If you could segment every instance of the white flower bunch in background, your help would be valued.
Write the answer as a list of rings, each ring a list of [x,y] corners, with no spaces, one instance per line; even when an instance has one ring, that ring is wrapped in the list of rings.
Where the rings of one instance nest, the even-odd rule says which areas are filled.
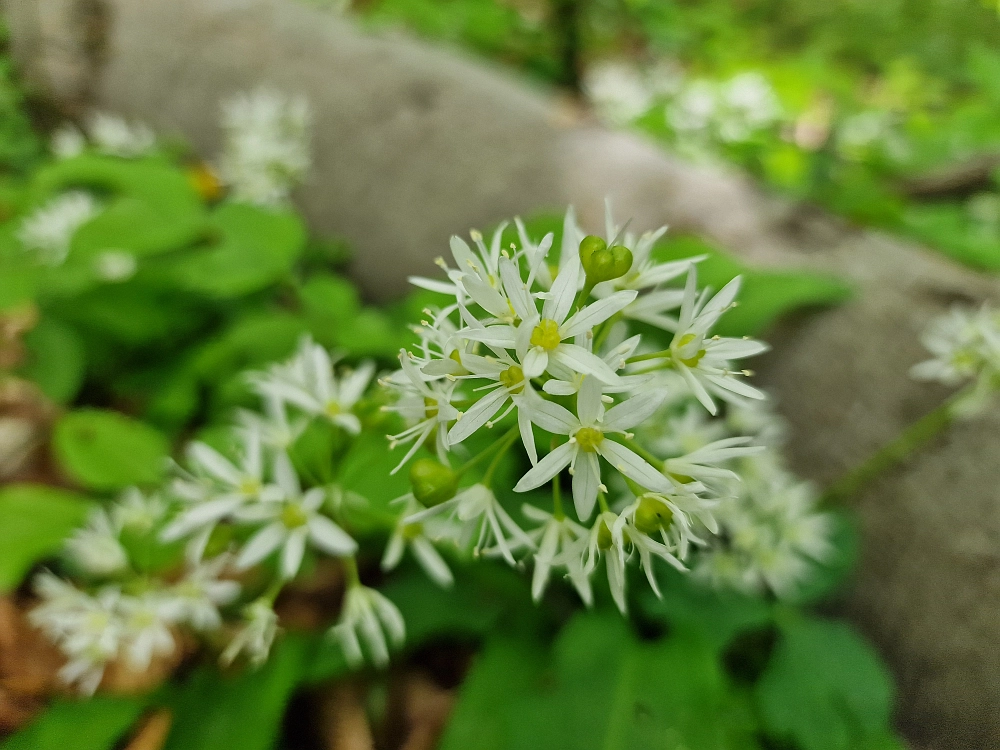
[[[99,202],[90,194],[80,190],[73,190],[59,195],[37,209],[23,220],[17,235],[25,249],[34,253],[42,264],[53,266],[61,265],[67,258],[72,240],[78,229],[96,216],[100,210]]]
[[[648,68],[643,68],[628,62],[617,60],[606,60],[590,65],[587,69],[583,85],[585,94],[602,118],[612,125],[628,125],[647,113],[660,101],[676,94],[683,84],[683,73],[675,62],[665,61]]]
[[[131,123],[121,117],[108,113],[98,112],[91,114],[86,123],[85,132],[70,123],[65,124],[56,130],[52,137],[51,148],[53,155],[60,159],[72,158],[84,152],[89,144],[100,154],[125,158],[137,158],[150,154],[156,148],[156,136],[148,125],[141,123]]]
[[[302,97],[288,97],[266,89],[261,89],[254,92],[238,95],[222,105],[222,125],[224,133],[224,146],[218,161],[218,169],[223,183],[229,186],[235,199],[263,206],[277,206],[286,202],[292,189],[302,181],[310,165],[309,141],[311,114],[308,102]]]
[[[150,576],[157,563],[150,559],[149,538],[166,521],[167,505],[161,498],[130,490],[108,509],[94,510],[88,524],[69,539],[65,548],[70,562],[88,583],[80,588],[45,571],[35,579],[35,591],[42,602],[30,613],[30,620],[60,646],[68,659],[60,674],[67,683],[76,684],[83,693],[93,693],[101,682],[107,664],[118,660],[137,672],[145,671],[156,658],[171,658],[180,647],[178,637],[181,626],[200,632],[218,629],[223,621],[219,609],[237,599],[241,586],[225,576],[230,560],[225,554],[205,563],[191,563],[169,579]]]
[[[933,357],[912,367],[911,374],[915,379],[935,381],[952,386],[970,383],[969,390],[955,407],[961,413],[975,413],[987,404],[1000,386],[1000,314],[987,304],[975,311],[957,306],[929,322],[921,341]]]
[[[553,237],[528,242],[519,223],[522,246],[503,249],[499,234],[489,245],[475,232],[472,246],[456,236],[450,241],[454,267],[441,260],[449,282],[414,278],[414,284],[449,295],[439,310],[427,309],[419,346],[400,353],[401,370],[381,381],[398,400],[388,409],[399,414],[409,426],[391,439],[396,443],[413,442],[402,461],[406,462],[424,445],[432,446],[435,458],[421,458],[410,467],[414,490],[405,523],[418,524],[442,516],[459,525],[480,554],[501,556],[513,565],[520,554],[535,556],[534,595],[540,598],[553,571],[564,571],[587,604],[592,600],[590,578],[603,559],[616,603],[625,611],[625,565],[635,558],[657,592],[653,558],[682,569],[694,544],[704,544],[700,530],[715,531],[714,507],[732,492],[733,472],[720,465],[760,451],[746,438],[726,438],[678,455],[661,455],[641,435],[641,426],[654,419],[677,385],[714,416],[718,400],[738,403],[762,398],[736,362],[766,350],[759,341],[712,336],[711,328],[733,304],[740,285],[738,277],[716,294],[698,289],[695,260],[658,262],[651,251],[662,230],[637,239],[616,224],[608,209],[605,237],[583,235],[571,210],[566,214],[559,258],[552,251]],[[516,445],[528,467],[512,487],[492,481],[500,462]],[[637,317],[664,329],[668,348],[650,352],[629,326]],[[537,527],[524,531],[498,498],[511,492],[525,496],[524,516]],[[462,476],[487,460],[488,464],[476,483],[460,488]],[[492,432],[501,433],[471,458],[466,446]],[[683,288],[667,285],[682,275],[687,278]],[[571,512],[563,506],[563,492],[571,495]]]
[[[708,148],[714,143],[740,143],[750,140],[759,132],[775,126],[783,116],[782,108],[774,89],[765,77],[756,71],[740,73],[726,81],[719,82],[700,79],[689,82],[666,106],[667,122],[675,132],[680,146],[692,151]]]

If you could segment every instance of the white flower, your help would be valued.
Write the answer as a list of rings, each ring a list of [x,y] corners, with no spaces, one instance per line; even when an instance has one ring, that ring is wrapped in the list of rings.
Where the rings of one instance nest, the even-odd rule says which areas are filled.
[[[92,597],[47,572],[42,572],[34,580],[34,590],[42,602],[29,613],[30,621],[45,633],[48,638],[58,645],[69,660],[60,672],[61,679],[68,684],[77,684],[83,694],[92,694],[100,684],[106,664],[117,655],[124,636],[121,619],[116,612],[120,596],[118,587],[106,586]]]
[[[309,419],[303,415],[290,419],[284,402],[280,399],[266,396],[262,398],[264,415],[241,409],[237,414],[237,420],[242,430],[261,435],[261,442],[267,447],[280,453],[285,453],[299,437],[308,425]]]
[[[67,159],[80,155],[86,147],[86,138],[77,127],[70,123],[64,123],[53,133],[50,144],[50,150],[57,159]]]
[[[455,388],[455,383],[429,380],[415,365],[410,354],[402,349],[399,356],[401,369],[382,381],[383,385],[397,392],[399,397],[395,405],[381,407],[387,411],[396,411],[409,423],[407,429],[390,437],[390,450],[399,444],[414,443],[393,471],[393,475],[405,464],[435,430],[438,456],[442,463],[447,463],[447,453],[449,446],[447,424],[458,418],[458,411],[451,403]]]
[[[105,154],[125,158],[135,158],[146,155],[155,148],[155,135],[149,127],[143,124],[131,124],[119,117],[104,113],[96,113],[90,117],[87,126],[88,135],[98,151]]]
[[[310,337],[305,337],[292,361],[284,365],[272,368],[266,375],[253,377],[251,381],[256,391],[263,397],[295,405],[308,414],[323,417],[352,434],[359,434],[361,427],[360,420],[351,411],[366,390],[374,372],[374,363],[370,361],[363,362],[357,370],[344,372],[339,379],[334,372],[335,361],[323,347],[313,343]]]
[[[278,206],[286,201],[293,187],[302,181],[310,166],[309,141],[311,115],[308,103],[303,97],[287,97],[272,91],[262,89],[237,96],[222,104],[222,127],[224,131],[224,147],[219,159],[219,173],[224,183],[230,186],[235,199],[263,206]]]
[[[105,509],[95,509],[90,515],[87,525],[73,533],[66,543],[66,550],[75,563],[86,573],[95,576],[111,576],[128,568],[129,562],[128,555],[119,540],[120,526]]]
[[[110,249],[102,252],[94,258],[94,270],[98,277],[105,281],[115,283],[123,282],[134,276],[138,268],[138,264],[134,254],[125,250]]]
[[[707,483],[719,479],[738,479],[738,475],[732,470],[718,466],[737,458],[763,452],[766,447],[749,445],[753,438],[748,437],[730,437],[715,441],[682,456],[667,459],[664,463],[664,471],[670,475],[688,477]]]
[[[398,648],[405,642],[405,623],[399,610],[390,600],[374,589],[359,585],[352,585],[346,592],[339,621],[329,632],[339,641],[348,664],[357,669],[364,661],[364,655],[359,638],[364,641],[372,662],[378,667],[385,667],[389,662],[389,643]]]
[[[167,505],[159,495],[146,495],[137,488],[132,487],[125,490],[113,506],[111,510],[113,521],[119,529],[128,529],[141,533],[147,533],[164,518],[167,511]]]
[[[522,477],[513,489],[518,492],[531,490],[549,481],[568,466],[573,477],[573,496],[578,517],[584,522],[591,516],[599,491],[607,491],[601,481],[601,472],[598,457],[602,457],[618,471],[644,488],[666,490],[670,486],[664,476],[628,447],[605,437],[605,433],[623,433],[650,417],[659,407],[663,399],[663,393],[648,391],[631,397],[603,413],[601,386],[596,380],[586,379],[578,395],[578,412],[576,416],[557,404],[546,402],[539,404],[539,414],[544,414],[544,420],[532,419],[550,432],[569,436],[569,441],[557,447]]]
[[[36,252],[40,261],[44,264],[54,266],[62,264],[68,255],[73,237],[78,229],[97,215],[99,208],[97,201],[88,193],[81,191],[70,191],[53,198],[23,220],[17,234],[19,240],[28,249]]]
[[[553,569],[565,568],[567,576],[586,606],[592,606],[593,596],[589,578],[590,574],[584,563],[584,554],[589,542],[590,531],[565,516],[558,517],[543,511],[532,505],[525,504],[522,509],[525,516],[543,525],[528,533],[538,548],[534,556],[535,563],[532,581],[532,598],[537,602],[541,600]]]
[[[168,656],[176,649],[176,643],[171,628],[170,608],[171,604],[169,597],[160,592],[151,592],[138,596],[122,596],[118,602],[118,611],[121,618],[122,644],[123,653],[130,667],[136,671],[142,672],[148,668],[154,657]]]
[[[197,441],[189,444],[186,452],[191,475],[176,479],[172,486],[172,493],[188,505],[162,532],[161,539],[168,542],[186,537],[196,532],[190,553],[194,559],[199,559],[216,524],[250,501],[280,499],[283,495],[282,487],[265,483],[265,466],[263,436],[254,424],[237,433],[243,440],[242,450],[238,463],[234,463],[206,444]],[[290,486],[295,482],[293,469],[287,455],[279,453],[274,456],[274,472]]]
[[[953,386],[965,381],[979,378],[990,379],[1000,370],[1000,314],[985,305],[975,312],[955,306],[947,313],[932,319],[922,337],[922,343],[935,356],[916,365],[911,370],[912,377],[923,380],[934,380]]]
[[[259,598],[243,609],[243,625],[220,655],[220,662],[224,665],[229,665],[241,654],[245,654],[252,665],[260,667],[266,660],[278,631],[278,618],[272,607],[271,603]]]
[[[682,375],[696,397],[712,415],[718,411],[710,393],[728,401],[740,402],[740,398],[763,399],[765,394],[740,380],[748,372],[733,369],[732,361],[759,354],[767,350],[767,346],[761,342],[749,339],[724,338],[716,336],[708,337],[709,332],[724,312],[732,307],[740,285],[740,277],[736,277],[709,300],[707,290],[698,293],[696,267],[690,266],[677,328],[669,348],[668,361]]]
[[[669,123],[675,130],[683,132],[695,132],[706,131],[710,126],[719,106],[716,88],[712,83],[702,80],[696,80],[686,86],[667,108],[667,119]]]
[[[653,104],[654,96],[641,71],[629,64],[616,61],[606,61],[589,66],[584,83],[584,90],[587,96],[605,118],[613,124],[621,125],[629,123],[647,112]]]
[[[197,631],[208,631],[218,629],[222,624],[222,618],[219,612],[219,607],[232,603],[239,596],[240,586],[236,581],[224,579],[220,577],[232,563],[230,554],[223,554],[213,559],[193,565],[186,571],[185,576],[171,587],[169,605],[172,618],[178,622],[186,622]]]
[[[778,120],[781,114],[781,107],[775,92],[766,78],[759,73],[750,71],[736,75],[722,86],[721,95],[722,108],[717,125],[719,138],[727,142],[741,142],[747,140],[756,132],[771,125]]]
[[[513,520],[497,500],[492,490],[482,484],[475,484],[460,491],[452,499],[404,518],[404,524],[422,523],[438,514],[449,512],[462,523],[468,537],[475,537],[474,555],[491,551],[489,545],[494,542],[498,551],[511,565],[515,564],[508,535],[514,542],[514,546],[534,547],[533,542]]]
[[[591,574],[596,567],[598,559],[603,556],[605,561],[610,590],[616,605],[623,614],[627,612],[627,603],[625,597],[626,580],[625,571],[627,556],[623,525],[618,524],[619,516],[607,510],[598,515],[590,531],[584,562],[585,570]]]
[[[391,502],[396,503],[401,501],[405,503],[403,510],[387,545],[381,563],[382,570],[387,572],[393,570],[400,562],[406,549],[410,549],[413,555],[429,577],[442,587],[450,587],[454,581],[451,571],[432,541],[455,536],[452,530],[453,524],[445,518],[429,518],[424,522],[412,522],[408,518],[425,509],[411,493]]]
[[[263,501],[255,506],[241,509],[235,514],[238,521],[266,524],[249,539],[238,555],[235,566],[239,569],[246,569],[260,562],[280,548],[280,572],[285,579],[292,579],[299,570],[307,543],[332,556],[347,556],[356,553],[357,544],[348,534],[320,511],[326,496],[326,490],[322,488],[313,488],[300,496],[290,493],[280,500]]]

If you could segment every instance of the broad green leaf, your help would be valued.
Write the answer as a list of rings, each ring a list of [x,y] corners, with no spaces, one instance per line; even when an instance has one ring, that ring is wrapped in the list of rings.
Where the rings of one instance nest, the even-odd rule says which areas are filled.
[[[664,564],[656,567],[663,598],[658,598],[645,585],[639,599],[639,607],[643,615],[672,626],[679,626],[696,631],[717,649],[722,649],[739,633],[764,626],[772,621],[772,607],[762,599],[730,591],[717,591],[691,579],[690,574],[683,574]]]
[[[303,313],[316,340],[325,346],[332,347],[339,343],[341,331],[351,326],[360,308],[357,292],[351,283],[342,278],[325,274],[315,274],[299,290],[299,299],[302,305]]]
[[[237,750],[270,750],[276,741],[287,702],[307,671],[314,646],[312,640],[298,636],[288,635],[278,639],[266,664],[258,669],[249,668],[235,676],[224,675],[213,665],[199,669],[178,689],[170,702],[174,719],[164,750],[217,750],[222,747]]]
[[[73,328],[51,318],[43,317],[35,328],[27,333],[24,338],[28,353],[27,363],[20,370],[22,375],[36,383],[47,396],[57,403],[66,403],[72,401],[82,384],[85,366],[85,354],[83,344]]]
[[[140,698],[101,695],[83,700],[57,700],[32,722],[0,745],[0,750],[113,750],[139,718],[147,701]]]
[[[498,637],[491,640],[482,652],[476,656],[471,669],[461,685],[459,698],[440,742],[440,750],[506,750],[511,747],[510,732],[511,712],[508,708],[512,701],[523,700],[535,692],[546,661],[544,652],[538,644]]]
[[[364,308],[351,319],[349,325],[342,326],[337,332],[337,346],[355,357],[379,357],[389,360],[395,359],[398,355],[400,348],[410,343],[411,337],[408,329],[405,325],[395,321],[377,308]]]
[[[59,465],[66,474],[84,487],[100,491],[117,490],[133,484],[153,484],[162,477],[169,448],[166,437],[148,425],[115,412],[92,409],[81,409],[64,415],[56,425],[53,437],[53,449]]]
[[[781,633],[770,662],[755,688],[756,703],[767,734],[779,740],[792,742],[803,750],[853,750],[889,734],[893,695],[893,687],[888,673],[874,650],[847,623],[812,619],[790,612],[779,621]]]
[[[35,563],[58,552],[67,536],[84,521],[93,504],[86,498],[66,491],[42,485],[16,484],[0,489],[0,585],[0,591],[7,592],[17,587]]]
[[[681,747],[691,750],[753,750],[755,726],[750,708],[743,696],[730,687],[711,645],[689,631],[678,629],[666,639],[654,642],[640,642],[616,613],[586,614],[576,616],[557,638],[550,664],[544,665],[532,646],[502,642],[489,648],[469,674],[455,710],[455,726],[449,729],[441,746],[446,750],[482,746],[497,750],[515,750],[544,747],[573,748],[577,750],[639,750]]]
[[[345,489],[354,491],[368,499],[373,506],[380,509],[389,509],[388,503],[394,499],[408,493],[410,489],[407,467],[403,467],[395,474],[390,474],[405,454],[403,446],[395,451],[389,451],[387,439],[375,431],[365,431],[360,434],[342,461],[338,481]]]
[[[185,289],[216,298],[234,298],[264,289],[287,276],[305,244],[305,230],[298,216],[288,212],[265,209],[242,203],[224,203],[210,216],[210,229],[219,236],[215,245],[195,249],[176,261],[171,270],[172,275]]]

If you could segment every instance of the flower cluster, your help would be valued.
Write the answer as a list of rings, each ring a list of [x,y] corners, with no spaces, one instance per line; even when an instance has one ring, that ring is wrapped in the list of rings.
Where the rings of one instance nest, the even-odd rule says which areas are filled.
[[[147,669],[155,658],[168,658],[179,649],[178,630],[183,625],[200,632],[218,629],[223,621],[218,608],[234,601],[241,591],[238,583],[223,576],[229,564],[226,556],[184,566],[169,578],[153,576],[158,562],[148,548],[149,537],[166,521],[167,503],[158,496],[146,496],[134,489],[125,493],[110,509],[94,510],[88,524],[67,541],[68,562],[91,584],[82,589],[48,572],[40,573],[34,587],[42,602],[30,614],[31,621],[59,645],[68,658],[60,676],[68,683],[77,684],[82,692],[92,693],[100,683],[108,663],[120,660],[138,673]]]
[[[914,366],[911,371],[912,377],[921,380],[937,381],[949,386],[971,383],[969,391],[956,408],[968,412],[978,411],[986,404],[1000,386],[1000,314],[988,305],[984,305],[976,311],[957,306],[930,322],[921,338],[923,343],[933,357]]]
[[[760,451],[746,438],[728,438],[677,456],[662,457],[637,435],[673,395],[662,374],[669,372],[682,392],[693,394],[699,406],[714,416],[718,399],[735,404],[762,398],[736,362],[766,350],[759,341],[712,336],[711,328],[734,303],[740,282],[737,278],[713,295],[697,286],[696,258],[661,262],[653,252],[661,230],[635,238],[615,223],[608,209],[605,237],[583,234],[571,209],[566,215],[558,254],[551,236],[532,242],[518,221],[519,246],[503,247],[503,225],[488,243],[474,232],[471,245],[456,236],[450,241],[454,267],[441,260],[448,282],[418,278],[413,283],[446,296],[441,308],[427,309],[417,348],[400,352],[400,369],[382,381],[397,399],[388,409],[402,416],[407,427],[391,437],[393,445],[410,445],[397,470],[427,444],[436,458],[421,458],[410,467],[414,491],[405,502],[415,511],[401,522],[413,526],[441,516],[451,520],[464,538],[475,539],[474,552],[499,555],[513,565],[519,552],[535,555],[534,595],[540,598],[553,571],[563,570],[586,603],[593,601],[589,578],[603,559],[616,603],[625,611],[625,563],[636,557],[656,592],[653,558],[683,569],[692,546],[705,543],[699,534],[717,529],[712,510],[731,488],[718,478],[735,476],[719,464]],[[523,515],[536,526],[525,532],[502,505],[491,479],[502,458],[518,443],[528,467],[512,488],[528,499]],[[637,320],[660,330],[666,348],[651,352],[629,328]],[[454,469],[452,459],[469,454],[466,445],[494,430],[504,435]],[[460,489],[460,478],[488,457],[491,462],[478,482]],[[540,488],[551,486],[551,511],[539,507]],[[572,500],[573,518],[563,508],[564,482]],[[669,285],[683,277],[683,287]]]
[[[72,124],[65,124],[54,132],[51,143],[51,150],[56,157],[61,159],[72,158],[84,152],[89,143],[95,151],[102,154],[124,158],[137,158],[151,153],[156,148],[156,138],[151,128],[144,124],[131,123],[117,116],[106,113],[99,112],[93,114],[88,118],[83,132]]]
[[[691,142],[718,141],[724,143],[738,143],[750,140],[755,134],[776,124],[782,116],[782,107],[773,89],[765,77],[755,72],[743,72],[724,82],[697,80],[688,82],[667,106],[666,117],[681,143]]]
[[[223,182],[230,187],[234,199],[264,206],[277,206],[287,201],[291,189],[303,179],[310,166],[309,141],[311,115],[308,103],[303,97],[287,97],[272,91],[262,89],[249,94],[242,94],[224,103],[222,110],[222,125],[224,132],[224,147],[218,161],[218,169]]]
[[[137,671],[147,668],[154,657],[167,657],[178,649],[178,631],[183,625],[197,632],[220,631],[224,626],[224,606],[240,618],[219,658],[226,664],[241,655],[257,665],[266,659],[279,625],[273,605],[282,588],[300,573],[304,560],[322,555],[340,559],[354,574],[349,584],[340,621],[331,629],[353,661],[361,652],[356,632],[360,633],[376,664],[388,659],[385,635],[371,624],[383,622],[393,645],[402,641],[402,616],[388,600],[359,584],[354,557],[359,545],[340,523],[346,495],[333,481],[304,487],[292,459],[295,441],[312,425],[353,438],[363,427],[356,411],[375,373],[371,362],[352,369],[343,367],[322,348],[306,337],[291,360],[249,375],[246,381],[263,400],[261,412],[242,412],[222,446],[194,440],[186,447],[184,465],[175,465],[172,479],[157,495],[146,496],[133,488],[109,509],[96,510],[88,524],[66,541],[66,566],[82,584],[75,585],[46,572],[35,581],[40,602],[31,619],[63,649],[68,661],[62,677],[90,693],[98,686],[107,664],[120,660]],[[415,535],[406,535],[424,559],[429,556],[451,576],[435,550],[424,551]],[[400,555],[390,543],[389,560]],[[245,583],[250,567],[259,571]]]

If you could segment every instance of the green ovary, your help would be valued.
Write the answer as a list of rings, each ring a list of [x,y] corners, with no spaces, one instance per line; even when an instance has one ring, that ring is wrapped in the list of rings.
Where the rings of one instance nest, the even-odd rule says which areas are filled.
[[[524,376],[522,368],[516,365],[512,366],[500,373],[499,379],[501,384],[506,387],[509,393],[514,394],[520,393],[524,387]]]
[[[289,529],[294,529],[305,525],[308,521],[308,517],[300,505],[296,503],[290,503],[282,510],[281,517],[282,523]]]
[[[547,351],[553,351],[561,342],[558,323],[551,319],[544,319],[533,329],[530,339],[530,344],[541,348]]]
[[[603,435],[601,431],[595,428],[589,427],[583,427],[577,431],[574,437],[580,449],[586,452],[596,452],[598,447],[603,440]]]

